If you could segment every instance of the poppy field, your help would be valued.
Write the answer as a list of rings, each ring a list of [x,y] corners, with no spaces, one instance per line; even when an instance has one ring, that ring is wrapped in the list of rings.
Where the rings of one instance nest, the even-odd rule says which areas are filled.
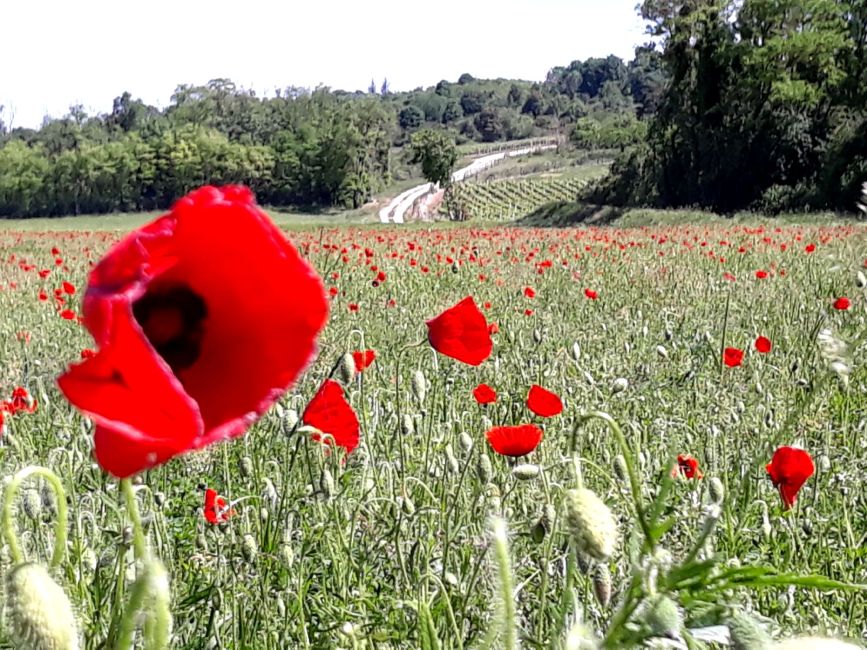
[[[349,227],[288,230],[287,243],[240,188],[189,195],[165,217],[132,233],[0,231],[0,388],[4,610],[0,648],[262,648],[428,649],[685,647],[796,648],[795,636],[836,637],[854,645],[867,636],[867,505],[862,482],[867,466],[867,224],[855,221],[796,223],[762,221],[624,228]]]

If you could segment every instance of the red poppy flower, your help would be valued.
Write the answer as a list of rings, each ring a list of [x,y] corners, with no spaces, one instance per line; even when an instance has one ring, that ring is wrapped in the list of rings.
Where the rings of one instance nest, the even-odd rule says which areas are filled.
[[[563,405],[561,400],[558,395],[545,389],[538,385],[534,384],[530,388],[527,399],[527,407],[534,413],[542,417],[550,417],[555,416],[561,413],[563,409]]]
[[[372,364],[376,358],[376,354],[374,350],[367,350],[363,351],[355,351],[351,353],[354,361],[355,367],[357,372],[362,372]]]
[[[479,404],[487,404],[496,402],[497,398],[497,394],[495,390],[488,385],[481,382],[473,391],[473,396]]]
[[[771,463],[766,465],[766,470],[774,485],[778,489],[784,504],[787,509],[792,507],[796,501],[798,493],[803,485],[815,473],[815,467],[812,459],[808,452],[800,448],[784,446],[777,449],[774,454]]]
[[[255,202],[250,191],[237,185],[222,188],[204,187],[177,201],[169,213],[138,229],[116,244],[91,272],[83,303],[84,324],[97,342],[98,355],[72,367],[57,381],[71,403],[95,420],[95,457],[104,470],[123,478],[165,462],[174,456],[241,435],[294,381],[315,353],[315,338],[327,318],[327,304],[320,279]]]
[[[322,433],[314,433],[312,437],[314,440],[343,447],[349,454],[359,443],[359,422],[355,413],[345,398],[342,386],[334,380],[327,379],[322,385],[317,393],[308,404],[302,416],[302,420],[305,424],[313,427]]]
[[[76,290],[74,285],[67,281],[63,281],[62,286],[63,292],[69,295],[73,295]]]
[[[486,432],[486,437],[493,450],[500,455],[515,457],[527,455],[537,447],[543,436],[542,429],[536,425],[526,424],[525,425],[493,427]]]
[[[525,297],[530,298],[535,298],[536,294],[536,293],[534,289],[530,287],[525,287],[524,292]]]
[[[765,279],[769,276],[767,272],[763,270],[758,270],[760,271],[756,271],[755,276],[758,279]]]
[[[490,323],[488,327],[488,331],[490,335],[496,334],[499,333],[500,329],[497,323]]]
[[[48,300],[48,295],[44,290],[40,290],[40,291],[38,295],[39,300],[44,302]]]
[[[38,407],[38,402],[29,393],[24,387],[16,387],[12,392],[11,399],[2,403],[0,410],[4,410],[13,415],[20,413],[34,413]]]
[[[61,317],[66,320],[76,320],[76,314],[73,310],[66,309],[60,312]]]
[[[597,292],[591,289],[587,288],[585,288],[584,293],[587,299],[596,300],[598,296]]]
[[[700,470],[698,460],[689,455],[679,454],[677,457],[677,465],[672,472],[672,476],[675,476],[679,473],[687,479],[703,479],[703,474]]]
[[[759,353],[763,354],[767,354],[771,352],[772,346],[771,340],[763,336],[759,336],[755,341],[755,348]]]
[[[469,365],[478,366],[490,356],[493,345],[485,318],[476,305],[472,297],[468,297],[427,322],[429,342],[436,351]]]
[[[813,253],[816,249],[816,245],[812,243],[809,243],[805,248],[805,252],[809,254],[809,253]]]
[[[731,347],[727,347],[724,351],[723,356],[723,360],[726,366],[731,367],[736,367],[741,365],[744,357],[744,351],[740,349]]]
[[[226,522],[230,518],[236,514],[234,509],[230,509],[224,497],[218,495],[215,490],[208,488],[205,493],[204,516],[207,522],[214,525]]]
[[[834,309],[843,311],[849,309],[851,305],[851,301],[846,297],[839,297],[834,301],[833,305]]]

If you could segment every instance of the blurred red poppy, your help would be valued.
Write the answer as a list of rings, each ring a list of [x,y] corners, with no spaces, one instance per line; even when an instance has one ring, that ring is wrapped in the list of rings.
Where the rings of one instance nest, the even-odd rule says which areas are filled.
[[[842,311],[848,310],[851,306],[851,302],[849,298],[845,297],[839,297],[834,301],[833,305],[834,309]]]
[[[468,297],[427,322],[429,343],[437,352],[469,365],[478,366],[490,356],[493,346],[485,317],[478,308],[472,297]]]
[[[229,508],[225,498],[219,495],[215,490],[208,488],[205,495],[204,516],[207,522],[213,525],[223,523],[236,514],[235,510]]]
[[[527,399],[527,407],[534,413],[542,417],[550,417],[555,416],[561,413],[563,409],[563,405],[561,400],[558,395],[545,389],[538,385],[534,384],[530,388]]]
[[[731,367],[736,367],[741,365],[744,357],[744,351],[738,348],[728,347],[724,349],[723,360],[726,366]]]
[[[758,279],[765,279],[769,276],[767,272],[763,270],[758,270],[760,271],[756,271],[755,276]]]
[[[534,289],[530,287],[526,287],[524,290],[524,296],[528,298],[535,298],[536,294],[535,290]]]
[[[542,429],[536,425],[526,424],[525,425],[493,427],[486,432],[486,436],[493,450],[500,455],[515,457],[527,455],[537,447],[543,436]]]
[[[672,476],[676,476],[678,473],[688,479],[699,479],[703,478],[703,474],[700,470],[698,460],[689,455],[679,454],[677,457],[677,466],[673,468]]]
[[[755,348],[759,353],[763,354],[767,354],[771,352],[772,346],[771,340],[763,336],[759,336],[755,341]]]
[[[150,468],[186,452],[242,435],[296,379],[315,353],[315,338],[327,319],[327,303],[319,277],[256,203],[250,190],[239,186],[204,187],[177,201],[169,213],[129,234],[111,249],[90,274],[83,304],[84,323],[98,345],[97,355],[73,366],[57,382],[69,401],[95,421],[95,455],[102,468],[121,479]]]
[[[348,454],[357,447],[359,440],[359,421],[350,404],[346,401],[343,388],[339,383],[328,378],[322,385],[317,393],[308,404],[302,416],[302,420],[305,424],[315,428],[322,433],[313,433],[312,438],[325,444],[339,446],[345,449]]]
[[[376,358],[376,354],[374,350],[366,350],[362,351],[355,351],[351,353],[354,361],[355,367],[357,372],[362,372],[372,364]]]
[[[787,509],[792,507],[796,501],[798,493],[804,484],[815,473],[815,466],[809,453],[805,450],[795,447],[784,446],[777,449],[773,455],[771,463],[766,465],[766,470],[774,485],[778,489],[784,505]]]
[[[585,288],[584,293],[587,299],[596,300],[598,296],[597,292],[591,289],[587,288]]]
[[[497,394],[495,390],[488,385],[480,382],[473,391],[473,395],[476,401],[480,404],[487,404],[497,402]]]

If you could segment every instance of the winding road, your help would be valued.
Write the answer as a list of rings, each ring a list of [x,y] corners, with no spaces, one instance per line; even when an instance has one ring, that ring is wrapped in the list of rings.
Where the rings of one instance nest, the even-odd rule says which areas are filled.
[[[454,172],[450,178],[453,183],[462,181],[472,176],[476,175],[508,158],[523,156],[539,151],[556,149],[558,144],[548,143],[502,151],[477,158],[469,165]],[[419,199],[437,190],[438,186],[428,182],[406,190],[390,201],[388,205],[379,212],[379,218],[382,223],[404,223],[404,217]]]

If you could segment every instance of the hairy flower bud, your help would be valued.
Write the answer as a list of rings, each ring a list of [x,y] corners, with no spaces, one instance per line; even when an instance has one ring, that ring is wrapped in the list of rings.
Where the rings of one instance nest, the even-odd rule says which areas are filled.
[[[566,506],[565,519],[570,531],[571,539],[577,550],[585,553],[597,561],[606,561],[612,554],[617,544],[618,534],[616,523],[610,509],[595,493],[588,489],[570,489],[566,494]]]
[[[680,611],[676,604],[669,597],[662,595],[658,595],[648,603],[644,613],[644,619],[655,636],[672,637],[679,634],[682,624],[682,620]]]
[[[24,563],[16,566],[6,575],[6,614],[7,630],[15,648],[22,650],[77,650],[79,646],[76,622],[70,601],[62,589],[50,576],[45,568],[36,564]]]
[[[725,495],[725,489],[721,480],[717,477],[712,477],[708,484],[710,497],[715,504],[720,504],[723,502]]]
[[[514,467],[512,471],[512,475],[519,480],[532,480],[539,476],[540,472],[539,466],[532,464],[524,463],[526,464],[520,464]]]
[[[258,545],[254,537],[250,534],[246,534],[242,537],[241,544],[241,549],[242,555],[247,562],[251,564],[255,562],[258,556]]]
[[[732,643],[734,650],[769,650],[772,642],[770,638],[753,617],[740,610],[737,609],[732,612],[727,621]]]
[[[477,475],[481,483],[488,483],[491,479],[493,474],[493,470],[491,462],[488,456],[483,453],[479,457],[477,468]]]
[[[592,579],[594,594],[599,604],[603,607],[607,607],[610,603],[612,588],[611,575],[607,564],[603,563],[599,563],[593,568]]]
[[[411,389],[419,404],[423,403],[426,397],[427,387],[426,380],[421,370],[415,370],[411,378]]]

